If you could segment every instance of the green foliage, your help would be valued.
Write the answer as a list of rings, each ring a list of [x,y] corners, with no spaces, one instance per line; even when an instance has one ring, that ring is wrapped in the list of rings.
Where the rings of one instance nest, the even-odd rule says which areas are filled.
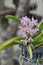
[[[28,45],[26,46],[29,54],[30,59],[32,59],[32,50],[31,45]]]
[[[42,31],[43,29],[43,22],[42,22],[39,27],[39,30]]]
[[[6,18],[9,19],[15,20],[13,21],[17,23],[20,24],[20,19],[16,18],[16,16],[10,15],[6,15]]]
[[[34,38],[34,40],[32,44],[34,48],[37,47],[43,44],[42,41],[43,41],[43,33],[41,33]],[[42,41],[41,41],[42,40]],[[42,44],[41,44],[42,43]]]
[[[1,44],[0,45],[0,50],[2,50],[11,46],[19,44],[22,44],[20,40],[25,38],[21,37],[20,35],[19,37],[15,37],[8,40]]]

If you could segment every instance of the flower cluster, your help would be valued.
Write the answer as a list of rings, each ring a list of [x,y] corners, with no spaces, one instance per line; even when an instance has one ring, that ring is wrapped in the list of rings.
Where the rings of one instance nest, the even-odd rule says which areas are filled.
[[[21,36],[26,37],[29,35],[29,34],[33,36],[33,35],[37,34],[37,33],[39,29],[37,27],[37,20],[34,20],[33,16],[32,19],[31,19],[26,16],[24,17],[23,17],[20,19],[21,23],[18,28],[19,28],[19,29],[21,32]],[[26,45],[28,41],[29,43],[33,41],[33,39],[31,38],[27,39],[29,40],[25,40],[26,44],[25,42]]]

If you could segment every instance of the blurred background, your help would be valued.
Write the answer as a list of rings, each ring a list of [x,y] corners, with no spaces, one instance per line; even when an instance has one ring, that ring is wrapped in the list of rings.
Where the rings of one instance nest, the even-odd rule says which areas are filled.
[[[0,44],[6,40],[7,40],[11,38],[16,36],[18,31],[18,27],[17,29],[18,25],[19,24],[12,22],[14,21],[10,19],[8,20],[4,17],[8,14],[10,14],[16,16],[18,18],[22,17],[23,16],[28,16],[30,19],[33,15],[34,17],[34,18],[38,20],[38,26],[41,22],[42,20],[43,22],[43,0],[0,0]],[[21,47],[20,49],[19,45],[15,45],[17,46],[10,47],[4,50],[0,51],[0,65],[19,65],[19,61],[18,63],[19,60],[20,52]],[[43,65],[43,64],[42,63],[42,65]]]

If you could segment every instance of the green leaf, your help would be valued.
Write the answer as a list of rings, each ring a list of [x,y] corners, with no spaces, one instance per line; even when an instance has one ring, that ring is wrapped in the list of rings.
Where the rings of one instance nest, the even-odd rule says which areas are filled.
[[[41,33],[35,37],[34,41],[36,42],[40,41],[41,38],[42,40],[43,36],[43,33]]]
[[[0,50],[3,50],[17,44],[16,43],[14,44],[14,42],[12,42],[10,44],[9,43],[7,44],[4,42],[3,44],[0,45]],[[6,44],[6,45],[5,45]]]
[[[42,31],[43,29],[43,22],[42,22],[39,27],[39,30]]]
[[[31,37],[34,39],[36,38],[34,37],[36,37],[41,33],[39,32]]]
[[[43,41],[41,42],[35,43],[38,44],[33,47],[35,48],[39,48],[37,47],[43,46]]]
[[[16,18],[16,16],[10,15],[6,15],[6,18],[9,19],[15,20],[13,21],[17,23],[20,24],[20,19]]]
[[[43,38],[41,38],[39,42],[43,42]]]
[[[32,59],[32,50],[31,45],[28,45],[26,46],[29,54],[30,59]]]
[[[41,45],[43,44],[39,43],[42,39],[43,42],[43,33],[40,33],[39,35],[35,37],[33,43],[32,44],[34,48],[40,45]]]
[[[8,40],[1,44],[0,45],[0,50],[2,50],[11,46],[19,44],[22,44],[20,40],[25,38],[22,37],[20,36],[18,37],[12,38]]]

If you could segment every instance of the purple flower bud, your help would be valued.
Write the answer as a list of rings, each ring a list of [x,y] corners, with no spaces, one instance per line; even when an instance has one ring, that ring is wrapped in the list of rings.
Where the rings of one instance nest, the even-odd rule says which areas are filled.
[[[25,46],[27,44],[27,40],[21,40]]]
[[[24,45],[28,45],[26,44],[29,43],[33,42],[33,40],[34,39],[30,38],[27,40],[21,40],[21,41]]]
[[[34,39],[30,38],[26,41],[30,43],[34,41],[32,40]]]

